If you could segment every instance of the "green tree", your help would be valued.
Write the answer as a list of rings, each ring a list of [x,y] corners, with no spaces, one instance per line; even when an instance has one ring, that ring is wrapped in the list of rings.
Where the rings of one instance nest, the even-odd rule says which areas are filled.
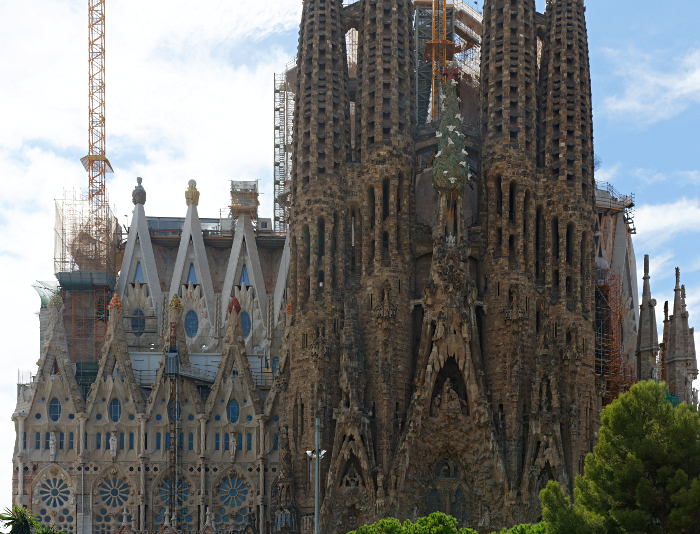
[[[39,524],[38,520],[27,510],[20,506],[15,506],[11,509],[7,508],[4,513],[0,514],[0,521],[6,529],[9,529],[9,534],[32,534]]]
[[[695,408],[685,404],[674,407],[669,400],[665,384],[649,381],[638,383],[608,406],[601,414],[602,426],[599,432],[599,442],[586,460],[584,476],[577,476],[573,506],[556,483],[550,483],[540,494],[548,534],[571,533],[640,533],[649,534],[666,533],[677,534],[700,533],[700,417]]]
[[[471,529],[457,529],[457,519],[439,512],[435,512],[429,516],[418,519],[415,523],[407,520],[402,524],[395,518],[382,520],[377,523],[360,527],[357,531],[350,532],[349,534],[477,534],[477,532]],[[539,525],[520,525],[512,528],[503,530],[498,534],[546,534],[544,523]]]

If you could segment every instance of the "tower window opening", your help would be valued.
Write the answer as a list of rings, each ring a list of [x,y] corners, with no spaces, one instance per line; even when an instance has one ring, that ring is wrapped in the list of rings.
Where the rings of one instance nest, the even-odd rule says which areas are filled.
[[[389,217],[389,213],[390,209],[389,208],[390,201],[389,188],[389,180],[385,179],[382,184],[382,204],[383,220],[385,220]]]
[[[498,177],[495,182],[496,192],[495,190],[496,196],[496,211],[498,215],[502,215],[503,209],[503,199],[502,182],[502,178]]]
[[[566,260],[568,265],[573,265],[573,259],[574,247],[573,243],[574,239],[574,225],[571,223],[567,225],[566,242]]]

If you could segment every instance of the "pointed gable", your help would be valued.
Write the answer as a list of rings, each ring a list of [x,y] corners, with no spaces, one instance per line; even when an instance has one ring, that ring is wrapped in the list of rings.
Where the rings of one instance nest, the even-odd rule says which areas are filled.
[[[223,290],[223,301],[225,302],[234,296],[234,287],[239,286],[247,280],[246,287],[252,287],[255,291],[255,297],[258,302],[263,328],[268,329],[267,295],[252,222],[248,215],[241,215],[238,220],[225,280]],[[221,316],[222,325],[226,319],[226,311],[222,305]]]
[[[120,274],[116,290],[121,299],[126,299],[127,286],[139,283],[147,286],[157,318],[157,325],[161,324],[163,311],[161,305],[161,284],[159,278],[144,207],[146,195],[141,183],[141,178],[137,178],[138,184],[132,195],[135,204],[132,222],[129,232]]]
[[[188,202],[188,208],[182,232],[181,239],[170,288],[170,296],[180,293],[180,287],[191,283],[200,287],[204,300],[205,305],[210,308],[210,316],[213,316],[213,307],[215,303],[214,291],[202,232],[201,222],[198,215],[197,202]],[[190,184],[198,198],[198,193],[194,187],[197,183],[191,180]]]

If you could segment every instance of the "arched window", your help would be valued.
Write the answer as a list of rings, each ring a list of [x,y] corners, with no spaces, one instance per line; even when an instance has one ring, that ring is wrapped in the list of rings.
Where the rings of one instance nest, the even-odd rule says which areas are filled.
[[[235,423],[238,421],[240,414],[240,410],[239,403],[235,400],[231,400],[228,406],[228,418],[231,423]]]
[[[188,337],[193,338],[197,335],[198,329],[198,317],[196,311],[191,310],[186,314],[185,321],[185,332]]]
[[[250,451],[252,450],[252,435],[253,434],[249,433],[247,435],[247,450]]]
[[[247,312],[243,311],[240,316],[241,320],[241,326],[244,334],[244,338],[248,338],[251,332],[252,327],[250,315]]]
[[[144,313],[141,309],[136,309],[131,320],[131,328],[135,336],[138,337],[142,336],[145,329],[145,322]]]
[[[114,422],[118,422],[121,416],[121,405],[120,401],[115,397],[110,403],[109,408],[109,414],[110,420]]]
[[[61,412],[61,406],[60,402],[57,398],[53,398],[50,402],[49,407],[49,416],[52,421],[56,422],[60,418]]]

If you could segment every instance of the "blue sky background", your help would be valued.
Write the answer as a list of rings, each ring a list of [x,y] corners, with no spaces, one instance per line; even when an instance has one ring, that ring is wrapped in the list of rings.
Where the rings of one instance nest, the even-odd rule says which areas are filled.
[[[196,179],[201,192],[200,214],[215,217],[227,204],[229,179],[260,179],[262,215],[272,214],[273,78],[295,54],[302,0],[202,0],[193,3],[183,0],[107,1],[107,154],[116,170],[108,182],[110,198],[121,223],[131,218],[131,193],[137,176],[142,176],[148,195],[146,212],[151,215],[185,216],[184,193],[188,179]],[[700,12],[698,0],[676,0],[670,9],[650,0],[590,0],[586,3],[593,85],[595,151],[604,163],[595,178],[612,183],[621,193],[636,193],[637,206],[635,247],[640,268],[644,252],[651,254],[653,295],[660,303],[673,298],[674,266],[679,266],[687,288],[691,325],[700,325],[700,84],[700,36],[696,28]],[[0,365],[0,467],[0,509],[11,505],[10,476],[14,432],[10,418],[15,405],[17,368],[34,370],[39,354],[38,318],[39,299],[30,285],[36,280],[52,280],[54,202],[67,189],[86,187],[87,177],[78,160],[87,153],[87,4],[86,0],[0,0],[0,279],[3,283],[0,323],[3,328],[3,355]],[[539,12],[544,10],[544,1],[537,0]]]

